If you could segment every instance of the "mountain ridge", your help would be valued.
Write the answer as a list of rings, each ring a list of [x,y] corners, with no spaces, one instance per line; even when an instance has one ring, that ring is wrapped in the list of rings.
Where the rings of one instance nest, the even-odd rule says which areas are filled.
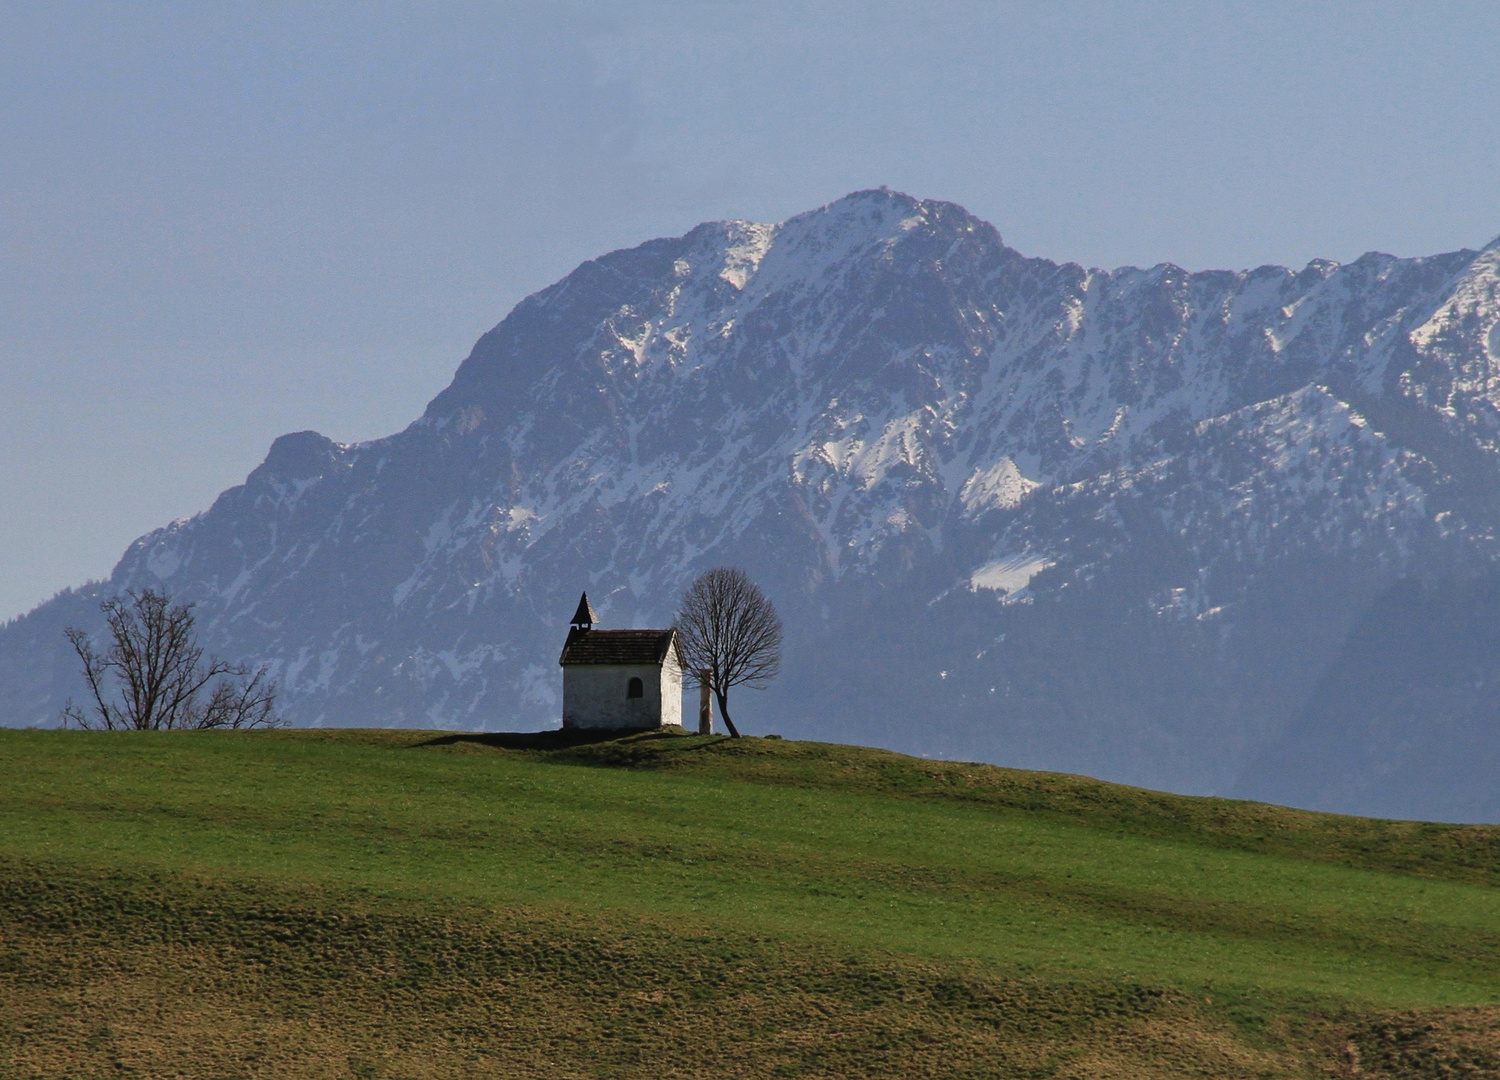
[[[739,562],[767,586],[789,624],[787,676],[751,708],[792,733],[1075,772],[1186,792],[1229,793],[1294,723],[1347,635],[1385,590],[1412,574],[1464,581],[1492,565],[1500,516],[1500,244],[1411,260],[1370,253],[1351,263],[1192,272],[1170,265],[1104,271],[1024,256],[962,207],[879,190],[856,193],[777,225],[722,221],[599,257],[518,304],[474,349],[413,425],[387,438],[343,446],[309,431],[277,438],[264,463],[203,513],[136,540],[105,585],[56,600],[0,632],[0,679],[20,723],[50,720],[71,682],[61,622],[85,624],[102,591],[157,583],[197,603],[210,644],[227,655],[270,659],[299,723],[542,727],[556,722],[555,639],[582,586],[613,625],[665,622],[693,571]],[[1414,804],[1382,808],[1443,817],[1436,778]],[[1465,797],[1466,813],[1500,814],[1500,792]],[[1315,789],[1289,796],[1316,806]]]

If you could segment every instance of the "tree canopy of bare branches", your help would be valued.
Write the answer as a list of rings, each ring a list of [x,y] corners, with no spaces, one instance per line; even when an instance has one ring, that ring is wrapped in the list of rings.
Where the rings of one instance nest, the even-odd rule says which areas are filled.
[[[683,595],[675,624],[690,683],[701,685],[705,677],[719,705],[720,712],[732,737],[740,737],[726,706],[730,687],[737,685],[761,686],[779,673],[783,629],[773,605],[758,586],[739,568],[721,567],[707,571],[694,580]]]
[[[111,642],[107,650],[99,654],[85,631],[70,626],[65,632],[79,657],[93,700],[92,706],[80,709],[69,699],[63,711],[64,723],[87,729],[112,730],[233,729],[279,726],[274,710],[277,688],[264,665],[255,670],[208,657],[196,642],[191,604],[173,603],[168,595],[149,589],[107,599],[101,603]]]

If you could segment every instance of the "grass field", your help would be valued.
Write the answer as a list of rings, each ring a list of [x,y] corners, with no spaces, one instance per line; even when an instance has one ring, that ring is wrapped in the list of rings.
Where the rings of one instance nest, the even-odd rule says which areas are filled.
[[[1381,822],[1148,792],[1078,778],[941,762],[824,744],[664,735],[571,746],[555,737],[287,731],[250,734],[0,732],[0,1076],[1450,1076],[1500,1075],[1500,828]]]

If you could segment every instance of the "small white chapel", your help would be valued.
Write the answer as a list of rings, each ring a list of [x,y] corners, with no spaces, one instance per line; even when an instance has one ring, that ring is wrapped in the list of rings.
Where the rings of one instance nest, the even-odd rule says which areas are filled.
[[[611,630],[595,629],[598,619],[585,593],[581,597],[559,660],[563,673],[563,728],[634,730],[681,724],[683,663],[675,630],[633,629]]]

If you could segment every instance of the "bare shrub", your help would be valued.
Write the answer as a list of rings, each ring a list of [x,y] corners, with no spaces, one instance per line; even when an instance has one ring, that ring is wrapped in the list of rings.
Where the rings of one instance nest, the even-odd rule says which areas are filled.
[[[99,654],[85,631],[70,627],[64,632],[78,654],[94,705],[81,709],[69,699],[63,711],[63,723],[86,729],[113,730],[233,729],[280,726],[273,709],[278,689],[264,664],[255,670],[209,657],[195,640],[192,604],[173,603],[167,594],[148,589],[138,594],[132,590],[101,602],[112,644]]]

